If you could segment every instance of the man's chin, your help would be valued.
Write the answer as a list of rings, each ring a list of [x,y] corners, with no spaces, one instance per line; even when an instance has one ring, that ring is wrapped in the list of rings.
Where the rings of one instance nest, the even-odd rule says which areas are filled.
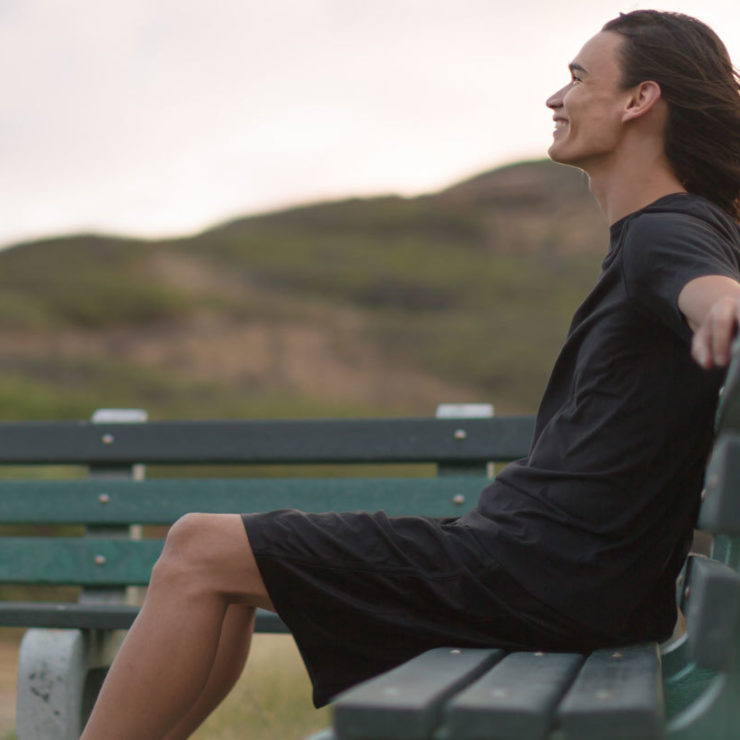
[[[549,148],[547,152],[548,157],[554,162],[560,164],[570,164],[567,159],[563,157],[562,153],[558,153],[558,149],[557,142],[554,142]]]
[[[576,167],[574,168],[582,169],[581,163],[567,156],[562,151],[558,151],[557,143],[553,143],[547,151],[548,158],[555,163],[562,165]]]

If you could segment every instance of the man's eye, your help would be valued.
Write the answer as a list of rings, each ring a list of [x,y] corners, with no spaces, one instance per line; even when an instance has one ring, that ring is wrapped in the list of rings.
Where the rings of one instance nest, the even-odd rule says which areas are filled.
[[[572,82],[580,82],[581,80],[581,78],[575,75],[572,75],[571,83]]]

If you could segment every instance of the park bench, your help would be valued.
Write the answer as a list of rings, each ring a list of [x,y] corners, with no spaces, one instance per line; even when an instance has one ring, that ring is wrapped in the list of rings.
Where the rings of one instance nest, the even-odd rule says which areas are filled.
[[[131,599],[132,587],[145,586],[163,543],[163,528],[187,512],[257,512],[289,507],[312,511],[385,509],[389,514],[459,515],[473,507],[490,471],[490,461],[509,461],[527,453],[533,427],[532,417],[461,418],[481,411],[468,406],[444,408],[441,413],[457,418],[276,421],[147,421],[143,411],[98,411],[89,422],[0,422],[0,588],[0,626],[28,628],[20,646],[17,693],[17,737],[21,740],[70,740],[78,738],[124,630],[129,627],[139,608]],[[264,632],[287,632],[277,615],[259,611],[255,629]],[[36,599],[27,601],[31,586]]]
[[[715,444],[707,469],[698,526],[712,545],[707,554],[691,554],[677,584],[677,601],[686,614],[686,630],[663,645],[649,644],[610,647],[586,655],[563,653],[523,652],[446,648],[429,651],[388,672],[344,692],[333,703],[333,727],[313,735],[308,740],[386,740],[391,738],[449,740],[646,740],[663,737],[678,740],[727,740],[740,737],[740,466],[740,344],[736,344],[721,396]]]

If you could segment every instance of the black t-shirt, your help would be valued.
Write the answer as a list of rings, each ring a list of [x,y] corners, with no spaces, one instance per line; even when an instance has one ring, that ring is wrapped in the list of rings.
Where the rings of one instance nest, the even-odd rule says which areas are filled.
[[[714,412],[723,371],[703,371],[690,357],[691,332],[677,306],[678,293],[690,280],[705,275],[724,275],[740,281],[740,228],[717,206],[698,196],[674,193],[612,225],[610,245],[596,286],[575,314],[565,344],[554,367],[538,413],[529,457],[511,464],[482,492],[477,509],[465,518],[471,526],[486,528],[486,541],[495,543],[492,555],[532,594],[559,612],[611,639],[664,639],[675,622],[674,583],[689,546],[698,506],[704,467],[711,443]]]

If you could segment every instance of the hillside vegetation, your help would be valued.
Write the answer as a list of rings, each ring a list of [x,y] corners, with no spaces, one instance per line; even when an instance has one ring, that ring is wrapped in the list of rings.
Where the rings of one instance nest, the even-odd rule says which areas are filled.
[[[530,162],[488,172],[438,193],[409,198],[390,196],[323,203],[232,221],[190,238],[151,242],[84,234],[19,245],[0,253],[0,417],[5,419],[86,418],[97,407],[145,407],[152,418],[305,416],[431,414],[439,401],[488,401],[501,413],[534,411],[572,313],[597,276],[608,234],[580,172],[545,162]]]

